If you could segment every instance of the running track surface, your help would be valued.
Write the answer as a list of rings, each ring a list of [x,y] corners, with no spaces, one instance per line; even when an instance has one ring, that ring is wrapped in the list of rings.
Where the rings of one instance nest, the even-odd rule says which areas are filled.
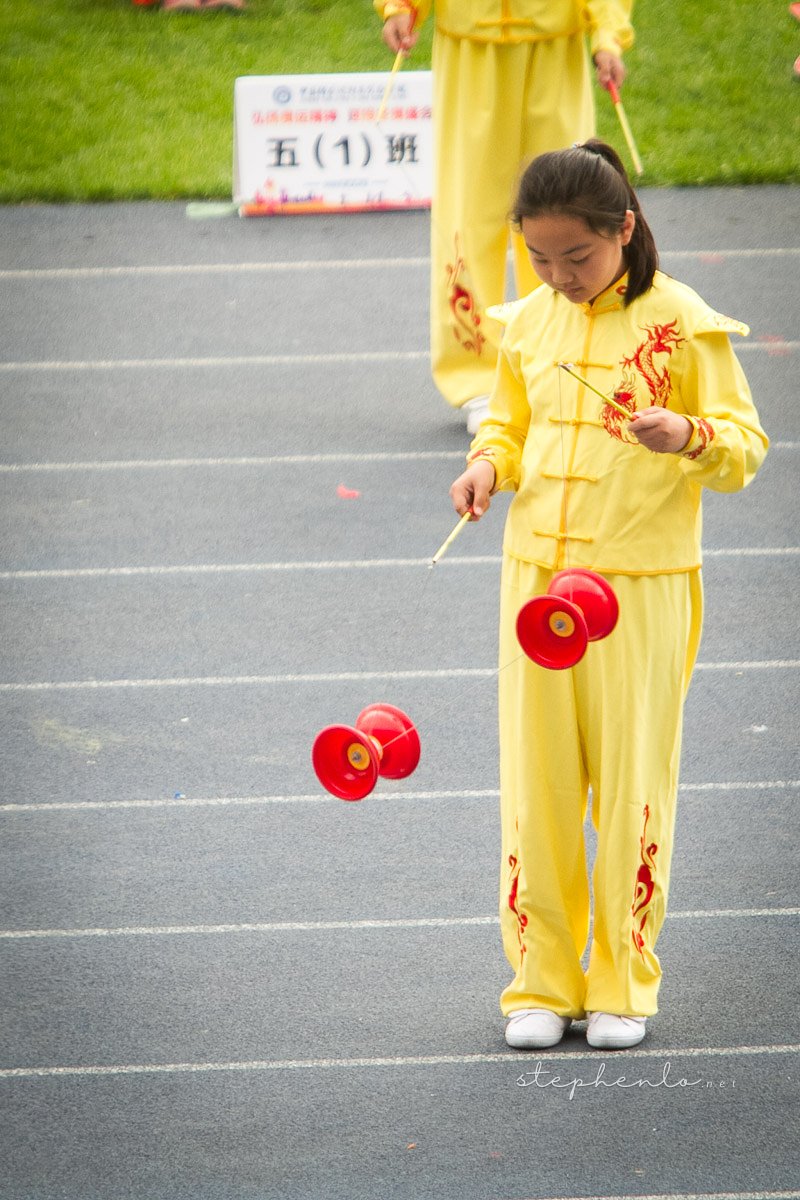
[[[665,971],[660,1012],[641,1048],[612,1056],[588,1051],[579,1025],[555,1052],[523,1056],[506,1048],[496,999],[508,977],[497,932],[496,595],[504,499],[429,572],[427,562],[454,524],[446,492],[468,445],[461,421],[438,400],[427,375],[427,217],[423,214],[190,222],[182,205],[39,207],[0,210],[3,417],[1,586],[3,605],[0,967],[2,981],[0,1198],[18,1200],[525,1200],[549,1197],[800,1197],[797,1137],[798,800],[798,451],[798,192],[787,187],[642,193],[667,269],[753,329],[736,347],[774,446],[755,485],[740,495],[706,497],[706,625],[699,666],[689,695],[670,913],[659,947]],[[379,699],[405,707],[420,727],[424,752],[417,772],[350,806],[323,793],[309,765],[313,736]]]

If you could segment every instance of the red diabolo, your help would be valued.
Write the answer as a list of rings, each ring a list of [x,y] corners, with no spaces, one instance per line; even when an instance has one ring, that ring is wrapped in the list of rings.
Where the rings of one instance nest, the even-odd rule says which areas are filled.
[[[317,735],[312,750],[312,763],[316,774],[323,787],[337,797],[350,801],[361,800],[372,791],[379,776],[395,779],[404,778],[415,770],[420,758],[421,748],[418,733],[410,719],[401,709],[387,703],[376,703],[362,710],[353,726],[333,725],[325,728]]]
[[[571,568],[557,573],[553,578],[547,590],[548,594],[568,599],[580,608],[586,621],[589,641],[600,640],[609,635],[616,625],[619,613],[619,608],[616,596],[610,585],[601,575],[584,568]]]
[[[521,608],[517,620],[517,638],[525,654],[535,662],[549,669],[564,669],[574,666],[584,655],[589,641],[600,640],[611,633],[618,619],[618,603],[612,588],[602,576],[583,568],[571,568],[555,574],[544,595],[534,597]]]

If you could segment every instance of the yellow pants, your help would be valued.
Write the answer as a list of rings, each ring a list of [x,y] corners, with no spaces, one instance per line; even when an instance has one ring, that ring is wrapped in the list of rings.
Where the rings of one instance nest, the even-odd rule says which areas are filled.
[[[656,1012],[661,969],[654,949],[667,904],[681,740],[683,703],[699,645],[702,621],[702,584],[699,572],[644,577],[608,576],[621,607],[617,628],[605,639],[590,643],[582,660],[572,669],[552,671],[539,666],[522,654],[515,633],[516,614],[528,598],[545,591],[552,575],[541,568],[505,557],[501,596],[499,697],[502,858],[500,912],[504,950],[516,976],[500,998],[503,1013],[538,1006],[579,1020],[587,1010],[646,1016]],[[584,839],[589,787],[598,845],[592,879],[593,923],[588,967],[585,973],[580,962],[589,936],[590,894]]]
[[[484,316],[486,307],[504,301],[509,230],[508,217],[521,167],[538,154],[584,140],[594,133],[594,111],[589,60],[582,34],[520,45],[477,44],[436,34],[433,49],[435,157],[431,231],[431,354],[434,381],[448,403],[455,407],[491,391],[502,327]],[[538,282],[521,238],[513,235],[517,296],[526,295]]]

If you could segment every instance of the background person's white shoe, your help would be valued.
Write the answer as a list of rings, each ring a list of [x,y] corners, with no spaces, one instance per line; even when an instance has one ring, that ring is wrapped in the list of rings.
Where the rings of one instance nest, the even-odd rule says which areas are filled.
[[[487,415],[489,404],[489,395],[481,395],[463,404],[462,409],[466,415],[466,427],[469,434],[474,435],[477,431],[479,426]]]
[[[642,1041],[646,1032],[646,1018],[642,1017],[618,1015],[601,1012],[594,1012],[589,1015],[586,1035],[588,1044],[593,1048],[604,1049],[622,1049],[634,1046]]]
[[[570,1024],[571,1020],[545,1009],[523,1009],[510,1013],[505,1031],[505,1038],[508,1045],[514,1048],[525,1049],[534,1049],[551,1047],[559,1043]]]

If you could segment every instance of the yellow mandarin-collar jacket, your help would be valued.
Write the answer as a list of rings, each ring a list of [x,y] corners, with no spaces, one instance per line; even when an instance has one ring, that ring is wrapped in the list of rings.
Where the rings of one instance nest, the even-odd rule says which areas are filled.
[[[633,43],[633,32],[630,21],[633,0],[437,0],[435,7],[436,31],[449,37],[477,42],[514,43],[542,40],[571,35],[585,31],[589,33],[591,53],[606,49],[618,55]],[[374,0],[374,6],[383,20],[402,11],[416,11],[418,24],[425,20],[432,6],[431,0]]]
[[[726,334],[749,334],[748,327],[713,311],[693,290],[657,271],[652,289],[623,308],[624,277],[590,304],[577,305],[543,285],[526,298],[493,311],[506,324],[488,416],[471,445],[468,462],[486,456],[496,468],[496,488],[516,491],[506,523],[504,551],[512,556],[556,570],[568,565],[635,575],[695,570],[701,563],[701,488],[733,493],[751,482],[769,446],[752,402],[749,387]],[[638,444],[627,430],[627,419],[558,366],[559,362],[571,363],[575,372],[630,411],[661,405],[690,418],[693,434],[681,454],[654,454]]]

